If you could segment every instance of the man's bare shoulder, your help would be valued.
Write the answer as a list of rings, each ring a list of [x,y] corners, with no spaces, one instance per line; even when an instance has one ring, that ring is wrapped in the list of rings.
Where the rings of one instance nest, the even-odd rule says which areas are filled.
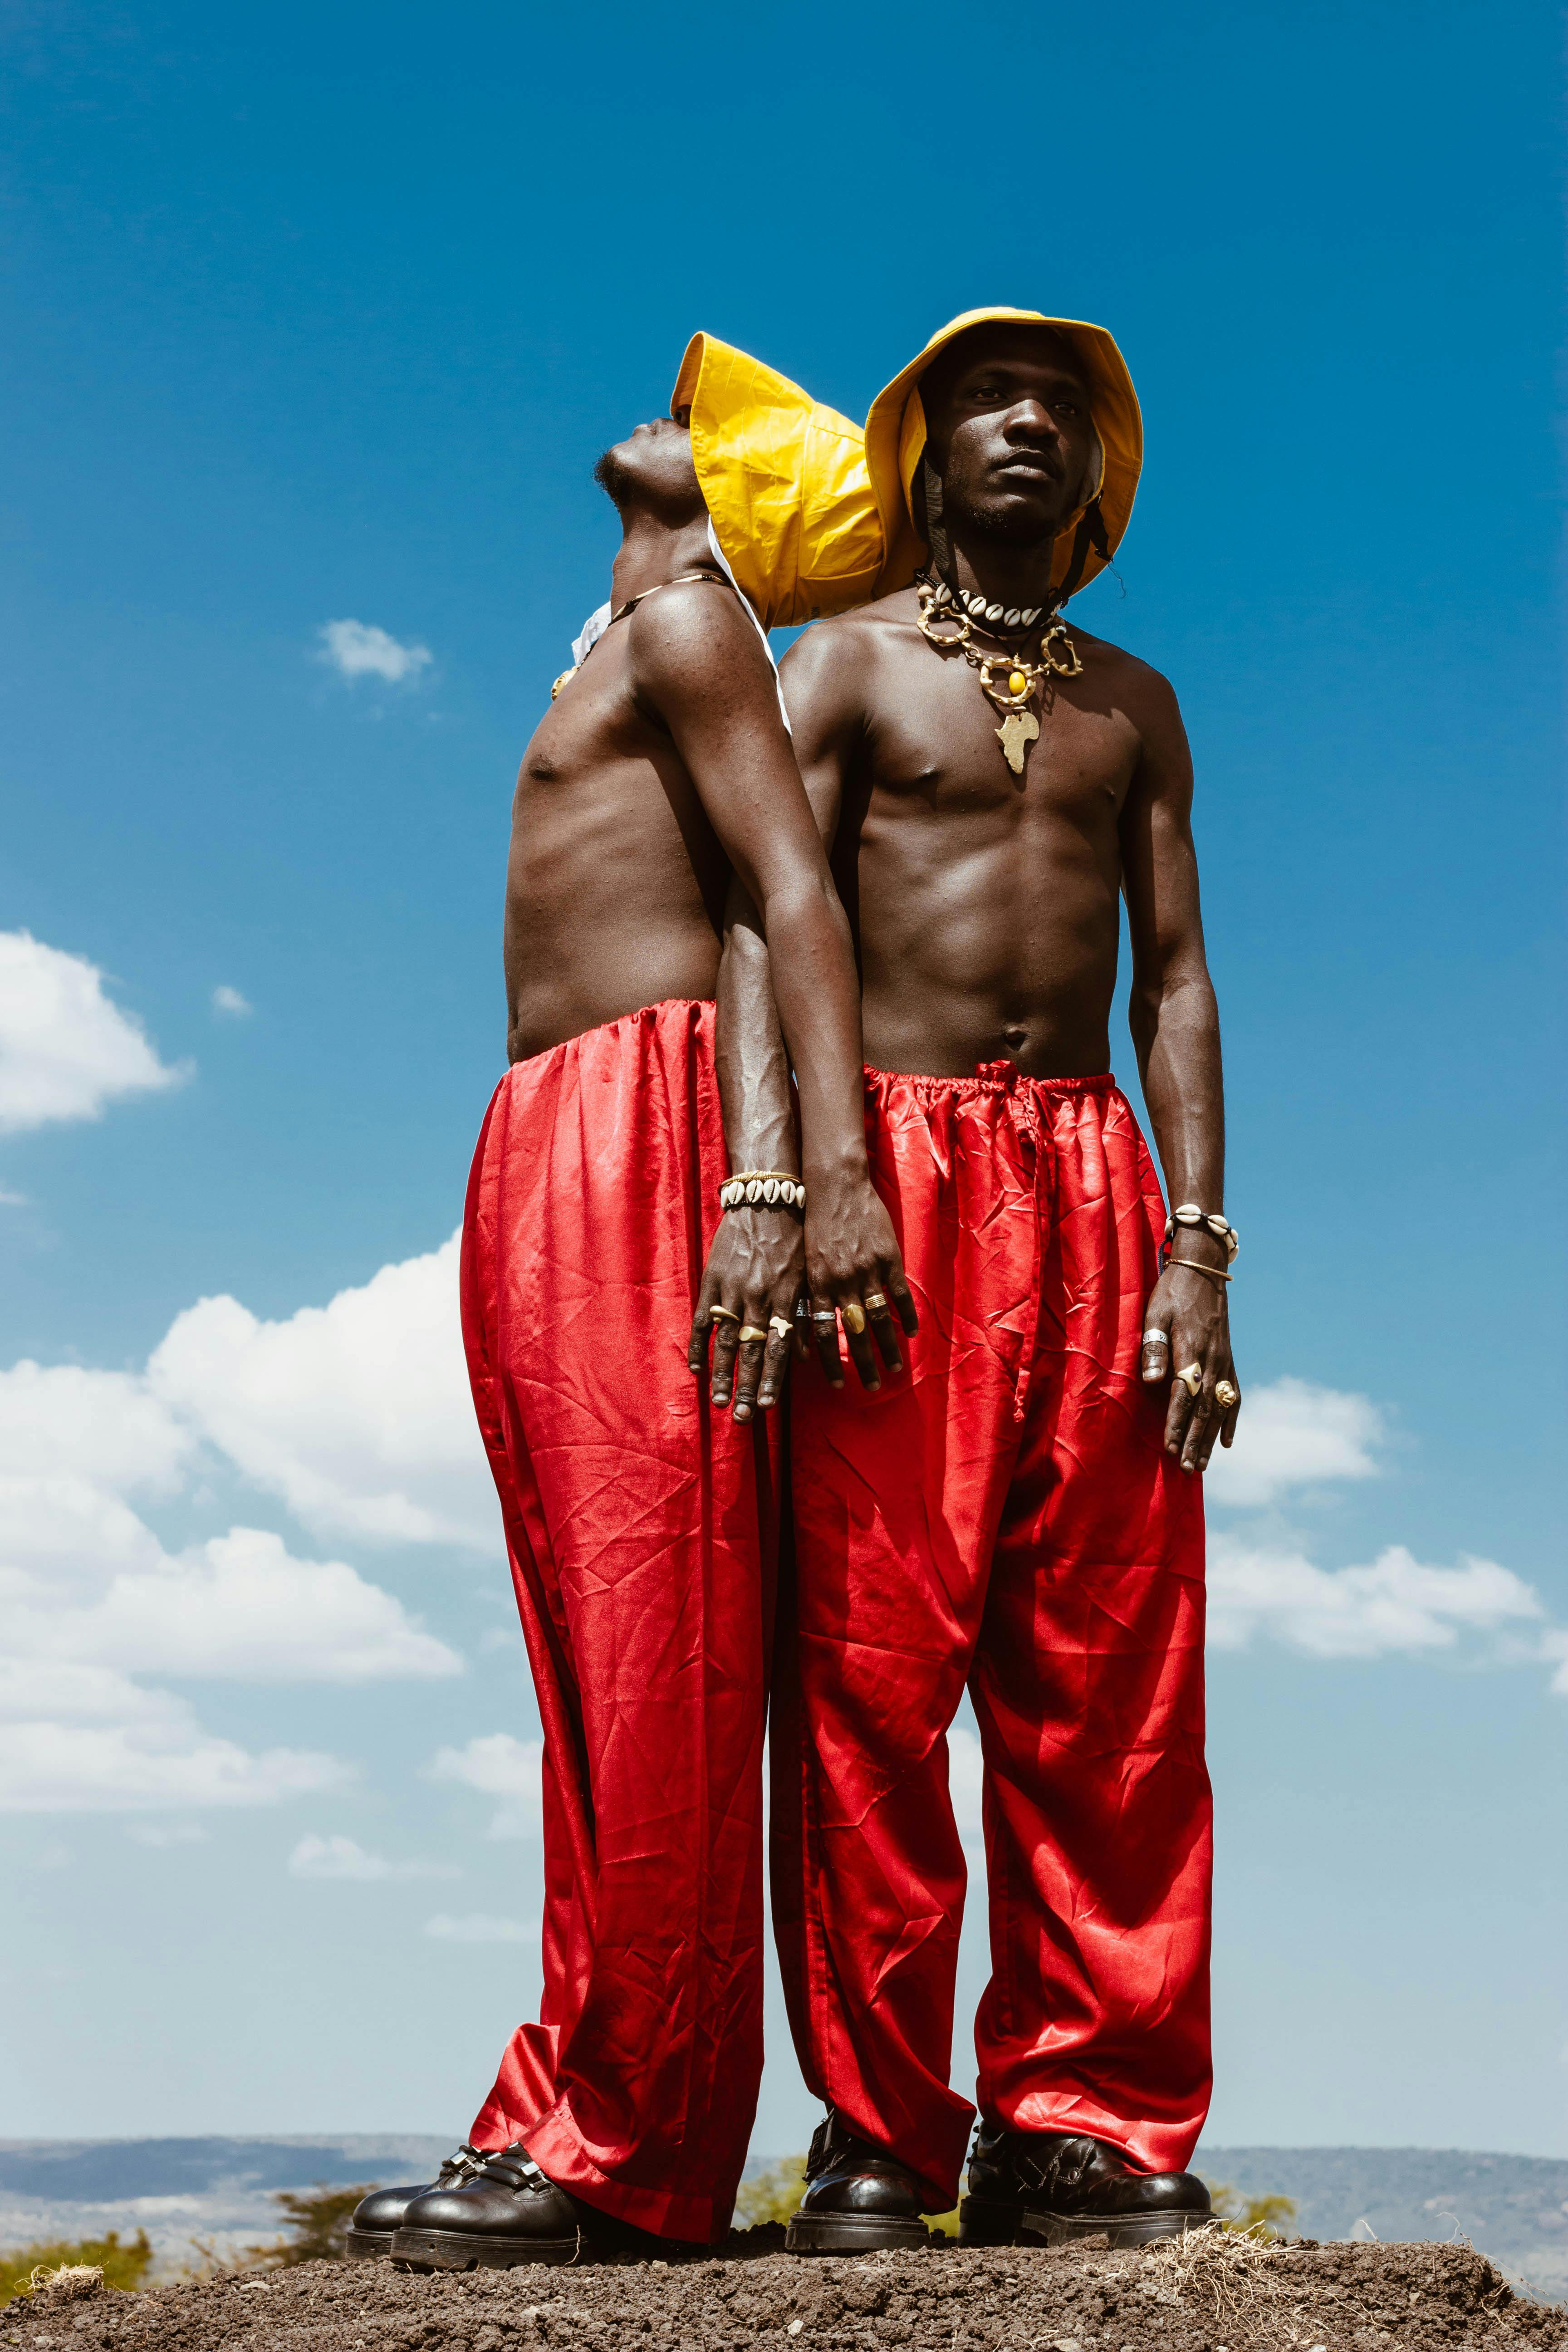
[[[640,664],[731,656],[735,646],[744,641],[760,650],[756,631],[742,609],[737,592],[717,576],[676,582],[647,594],[637,604],[626,625],[633,658]]]
[[[690,718],[700,701],[710,717],[721,713],[733,718],[777,709],[772,666],[755,626],[728,583],[701,580],[673,583],[638,604],[626,624],[628,683],[641,708],[669,724],[682,714]]]
[[[798,666],[814,661],[864,657],[867,633],[913,626],[919,610],[914,591],[902,590],[830,618],[813,623],[789,649],[784,659]]]
[[[810,625],[785,653],[780,667],[787,688],[795,691],[828,692],[837,684],[865,677],[868,658],[912,634],[918,608],[913,591],[902,591]]]
[[[1150,663],[1127,649],[1089,632],[1068,618],[1066,625],[1088,672],[1132,702],[1146,706],[1152,715],[1161,711],[1174,711],[1177,707],[1175,691],[1168,678]]]

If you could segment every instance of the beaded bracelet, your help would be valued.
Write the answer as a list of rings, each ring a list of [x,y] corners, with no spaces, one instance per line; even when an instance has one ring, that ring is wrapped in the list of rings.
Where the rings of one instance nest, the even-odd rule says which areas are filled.
[[[784,1171],[756,1171],[737,1172],[719,1186],[719,1201],[725,1211],[746,1205],[783,1206],[805,1210],[806,1196],[805,1185],[797,1178]]]
[[[1238,1253],[1239,1242],[1236,1230],[1220,1213],[1205,1213],[1197,1203],[1186,1202],[1177,1206],[1167,1219],[1165,1228],[1165,1247],[1169,1249],[1178,1227],[1189,1229],[1205,1228],[1209,1234],[1224,1242],[1228,1263]]]

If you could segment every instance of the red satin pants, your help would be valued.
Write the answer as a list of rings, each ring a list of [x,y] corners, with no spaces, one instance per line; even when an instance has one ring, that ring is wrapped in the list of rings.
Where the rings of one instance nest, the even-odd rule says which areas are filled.
[[[765,1421],[737,1429],[686,1370],[686,1342],[727,1165],[712,1056],[713,1005],[671,1001],[597,1029],[511,1069],[491,1100],[469,1180],[462,1258],[463,1321],[476,1405],[497,1486],[544,1736],[542,1997],[540,2021],[517,2029],[471,2137],[490,2148],[521,2138],[545,2172],[595,2208],[667,2235],[709,2243],[727,2228],[752,2123],[763,2058],[762,1753],[776,1555],[774,1476]]]
[[[892,1213],[921,1318],[904,1376],[870,1395],[796,1367],[791,1443],[798,1592],[782,1597],[773,1734],[773,1906],[797,2052],[810,2087],[917,2171],[932,2210],[953,2204],[973,2108],[948,2086],[955,1967],[967,1872],[949,1794],[946,1732],[967,1682],[981,1730],[992,1973],[975,2023],[982,2113],[1010,2128],[1089,2133],[1119,2146],[1139,2169],[1184,2168],[1209,2102],[1210,1791],[1204,1760],[1202,1496],[1162,1451],[1165,1395],[1141,1388],[1139,1342],[1165,1213],[1132,1110],[1110,1077],[1035,1083],[1000,1063],[964,1081],[868,1073],[868,1123],[874,1181]]]

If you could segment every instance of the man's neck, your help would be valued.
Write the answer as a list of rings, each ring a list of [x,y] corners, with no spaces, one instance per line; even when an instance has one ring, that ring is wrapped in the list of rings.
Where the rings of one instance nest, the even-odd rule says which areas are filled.
[[[625,516],[623,542],[612,568],[611,604],[616,612],[632,598],[694,569],[717,570],[709,542],[707,513],[675,526],[641,509]]]
[[[1055,537],[1026,545],[973,536],[962,542],[950,535],[954,586],[984,594],[988,604],[999,604],[1008,610],[1045,606],[1048,602]]]

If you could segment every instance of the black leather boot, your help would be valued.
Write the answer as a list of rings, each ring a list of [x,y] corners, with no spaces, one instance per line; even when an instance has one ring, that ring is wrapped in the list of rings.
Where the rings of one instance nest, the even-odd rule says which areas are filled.
[[[1139,2174],[1112,2145],[1086,2136],[1014,2132],[983,2121],[978,2128],[968,2168],[968,2192],[959,2206],[961,2245],[1058,2244],[1104,2234],[1111,2247],[1135,2246],[1179,2234],[1213,2219],[1207,2187],[1191,2173]]]
[[[360,2201],[352,2217],[346,2235],[346,2252],[350,2259],[369,2259],[391,2255],[393,2237],[411,2203],[436,2189],[454,2186],[477,2175],[487,2159],[484,2153],[465,2143],[441,2164],[436,2180],[405,2187],[376,2189]]]
[[[411,2201],[393,2239],[392,2256],[399,2264],[447,2270],[569,2263],[593,2251],[587,2242],[595,2217],[542,2173],[520,2141],[486,2158],[472,2178],[432,2189]]]
[[[923,2247],[928,2240],[920,2187],[909,2168],[875,2144],[849,2131],[831,2108],[813,2137],[806,2169],[806,2189],[786,2230],[786,2247],[793,2252],[858,2252],[887,2248]]]

